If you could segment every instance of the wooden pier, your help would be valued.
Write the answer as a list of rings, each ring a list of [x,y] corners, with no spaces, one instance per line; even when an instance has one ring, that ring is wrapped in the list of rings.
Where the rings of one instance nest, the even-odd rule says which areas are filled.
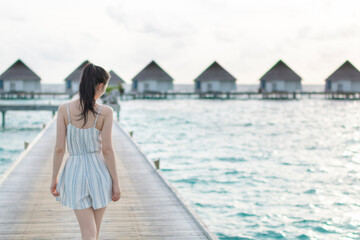
[[[0,111],[2,114],[2,127],[4,130],[5,126],[5,116],[7,111],[52,111],[52,116],[54,116],[58,108],[58,105],[42,104],[28,105],[30,104],[14,105],[7,105],[1,104],[0,107]]]
[[[113,143],[122,196],[118,202],[112,202],[108,205],[101,228],[99,239],[114,239],[118,240],[149,239],[155,240],[168,239],[180,240],[193,239],[217,239],[216,235],[210,232],[206,226],[171,185],[148,159],[137,144],[132,140],[130,135],[114,120],[113,135]],[[54,148],[56,139],[56,115],[45,127],[0,179],[0,239],[80,239],[81,235],[76,217],[72,209],[62,205],[51,195],[50,190]],[[68,156],[67,151],[59,175]]]
[[[124,100],[143,99],[168,99],[183,98],[210,99],[300,99],[304,97],[312,98],[312,96],[319,96],[326,99],[348,99],[360,100],[360,92],[335,92],[313,91],[280,92],[282,91],[274,92],[266,92],[262,93],[254,91],[219,92],[176,92],[170,91],[166,92],[152,91],[147,91],[143,92],[128,92],[120,95],[120,99]],[[70,98],[74,97],[77,93],[38,92],[0,92],[0,99],[28,99],[41,98],[42,95],[52,96],[54,98],[59,95],[67,96]]]
[[[5,120],[6,112],[9,111],[52,111],[52,116],[54,116],[58,108],[58,105],[42,104],[27,104],[17,105],[13,104],[9,105],[0,104],[0,111],[2,114],[2,127],[4,130],[5,126]],[[117,104],[106,104],[113,108],[113,110],[117,112],[117,121],[119,121],[120,115],[120,106],[117,102]]]
[[[123,94],[120,98],[122,100],[145,99],[172,99],[181,98],[204,99],[300,99],[305,97],[310,98],[314,97],[314,96],[323,98],[324,99],[335,99],[356,100],[360,100],[360,92],[339,92],[307,91],[285,92],[278,91],[276,92],[258,92],[252,91],[230,92],[170,92],[145,91],[136,93],[135,92],[131,92]]]
[[[41,98],[41,96],[52,96],[52,98],[55,98],[55,96],[70,96],[72,95],[66,92],[36,92],[18,91],[10,91],[8,92],[0,92],[0,99],[30,99]]]

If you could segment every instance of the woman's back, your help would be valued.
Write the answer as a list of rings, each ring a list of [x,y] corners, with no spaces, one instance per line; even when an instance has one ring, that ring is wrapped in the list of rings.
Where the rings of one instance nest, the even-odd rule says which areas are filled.
[[[84,120],[77,121],[80,111],[77,107],[77,101],[66,103],[68,120],[66,132],[67,131],[66,141],[67,139],[67,147],[70,155],[77,155],[91,153],[100,152],[102,148],[101,130],[97,128],[97,124],[100,112],[103,105],[101,104],[96,107],[98,108],[94,110],[98,113],[94,119],[90,119],[94,116],[92,114],[88,114],[88,119],[86,124],[84,128],[81,128],[83,124]],[[87,126],[92,123],[92,126]]]
[[[80,102],[78,98],[77,100],[71,101],[67,103],[67,105],[71,122],[72,125],[78,128],[85,129],[90,128],[94,126],[94,123],[96,124],[95,127],[99,130],[101,131],[104,120],[104,112],[105,108],[103,104],[95,103],[93,109],[94,107],[94,111],[99,113],[101,111],[101,115],[95,115],[90,111],[88,111],[87,116],[87,121],[85,125],[86,126],[83,126],[84,122],[84,119],[79,120],[81,112]],[[69,122],[66,123],[69,124]],[[95,119],[98,118],[97,120]]]

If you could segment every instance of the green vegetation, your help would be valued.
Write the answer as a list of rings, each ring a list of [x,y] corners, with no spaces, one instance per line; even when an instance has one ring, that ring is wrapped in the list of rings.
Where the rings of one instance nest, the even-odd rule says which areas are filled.
[[[106,93],[109,94],[112,90],[117,89],[118,89],[118,90],[121,96],[122,95],[123,95],[125,90],[122,84],[122,82],[121,84],[119,81],[118,86],[108,86],[106,90]]]
[[[124,87],[123,87],[121,82],[119,82],[118,85],[118,89],[121,96],[124,94]]]
[[[109,93],[113,90],[117,88],[117,86],[108,86],[106,89],[106,93]]]

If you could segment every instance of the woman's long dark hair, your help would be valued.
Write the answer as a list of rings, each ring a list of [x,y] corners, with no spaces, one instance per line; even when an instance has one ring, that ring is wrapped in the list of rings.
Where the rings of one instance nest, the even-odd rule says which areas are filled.
[[[100,66],[97,66],[91,63],[89,63],[84,66],[80,82],[79,89],[80,102],[81,112],[82,113],[77,116],[81,116],[81,118],[77,120],[85,119],[84,123],[82,127],[86,126],[88,110],[92,112],[95,117],[97,113],[94,109],[95,102],[96,102],[94,98],[95,94],[95,89],[98,84],[102,83],[106,85],[110,78],[110,74]]]

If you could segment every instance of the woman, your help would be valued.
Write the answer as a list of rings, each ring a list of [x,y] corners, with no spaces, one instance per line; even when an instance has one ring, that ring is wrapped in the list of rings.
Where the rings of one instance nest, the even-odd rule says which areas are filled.
[[[116,170],[115,159],[111,138],[113,119],[113,111],[111,107],[97,103],[96,100],[103,95],[107,87],[110,76],[102,67],[89,63],[84,67],[79,88],[79,99],[74,100],[59,106],[57,118],[57,138],[53,158],[53,168],[52,181],[50,189],[53,196],[63,205],[74,209],[81,231],[82,239],[98,239],[101,222],[107,205],[111,201],[118,201],[121,194]],[[66,141],[69,157],[59,178],[57,177],[63,158],[65,151],[65,141]]]

